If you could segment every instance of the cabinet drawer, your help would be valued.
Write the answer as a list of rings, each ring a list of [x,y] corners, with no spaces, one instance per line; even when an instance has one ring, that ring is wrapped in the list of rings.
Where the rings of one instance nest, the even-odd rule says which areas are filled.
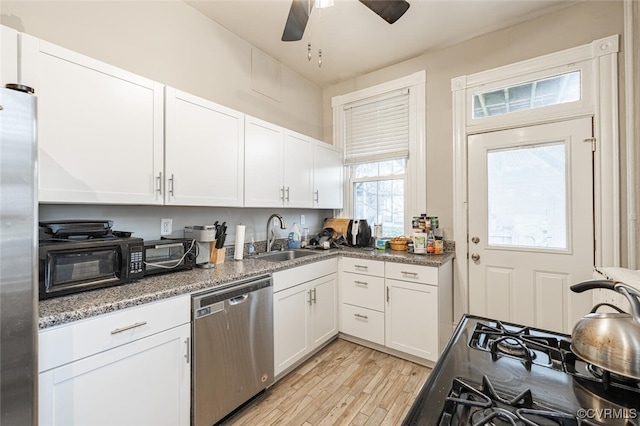
[[[338,268],[338,257],[327,259],[316,262],[275,272],[272,274],[273,280],[273,292],[275,293],[312,280],[337,272]]]
[[[341,262],[341,270],[345,272],[351,272],[355,273],[375,276],[384,277],[384,273],[385,267],[384,262],[381,261],[369,260],[357,258],[342,257]]]
[[[103,315],[97,317],[43,330],[39,334],[39,372],[43,371],[137,340],[189,322],[191,317],[190,296],[185,295],[169,299]]]
[[[378,344],[383,345],[385,341],[384,336],[385,323],[384,322],[384,313],[343,303],[341,306],[341,332]]]
[[[350,273],[343,273],[341,276],[341,286],[342,302],[379,311],[384,311],[384,278]]]
[[[438,285],[438,268],[434,267],[408,264],[387,262],[385,270],[386,272],[386,278],[388,278],[405,281],[434,285]]]

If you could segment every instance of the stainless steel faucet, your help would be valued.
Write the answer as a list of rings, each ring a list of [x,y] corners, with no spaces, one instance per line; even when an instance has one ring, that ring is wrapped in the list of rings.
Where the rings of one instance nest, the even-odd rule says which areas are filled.
[[[270,252],[273,245],[275,241],[275,231],[273,225],[273,219],[276,218],[279,220],[281,229],[286,229],[284,218],[280,214],[274,213],[268,218],[267,225],[267,233],[266,252]]]

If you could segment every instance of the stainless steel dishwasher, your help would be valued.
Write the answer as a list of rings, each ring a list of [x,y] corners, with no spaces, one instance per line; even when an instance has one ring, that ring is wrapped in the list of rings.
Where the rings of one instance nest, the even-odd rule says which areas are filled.
[[[256,278],[235,282],[222,288],[192,295],[193,358],[192,367],[192,406],[193,426],[211,426],[222,419],[234,410],[272,384],[274,367],[273,335],[272,280],[270,276],[262,276]]]

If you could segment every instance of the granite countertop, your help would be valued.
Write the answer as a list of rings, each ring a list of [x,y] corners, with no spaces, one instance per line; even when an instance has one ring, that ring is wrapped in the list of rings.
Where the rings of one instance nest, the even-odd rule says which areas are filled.
[[[43,329],[91,317],[172,297],[196,292],[250,277],[267,274],[340,255],[367,259],[432,266],[439,266],[453,259],[455,253],[449,252],[439,255],[419,255],[403,252],[345,247],[341,249],[319,250],[312,256],[307,256],[292,260],[279,262],[272,262],[253,257],[240,261],[228,260],[212,269],[203,269],[195,268],[191,270],[148,277],[129,284],[60,297],[39,302],[39,328]]]

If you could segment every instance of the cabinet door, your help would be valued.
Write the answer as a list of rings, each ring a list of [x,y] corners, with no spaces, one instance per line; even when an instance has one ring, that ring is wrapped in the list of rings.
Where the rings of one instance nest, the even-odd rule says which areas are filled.
[[[178,90],[167,87],[165,91],[165,127],[166,132],[165,147],[165,204],[175,205],[243,207],[244,159],[244,114]]]
[[[282,207],[284,198],[283,175],[283,156],[284,130],[280,127],[246,115],[245,120],[245,207]]]
[[[313,180],[314,184],[314,207],[326,209],[341,209],[343,206],[343,172],[342,155],[341,151],[321,141],[314,142],[314,164],[313,168],[314,172]]]
[[[284,207],[309,208],[313,206],[312,195],[313,161],[313,147],[312,140],[306,136],[295,133],[288,130],[285,134],[284,151],[284,182],[285,192]]]
[[[18,32],[11,28],[0,25],[0,87],[4,88],[7,83],[18,83]]]
[[[21,37],[21,83],[35,88],[38,99],[39,192],[40,202],[139,204],[160,204],[164,201],[158,191],[159,177],[163,162],[163,104],[162,85],[109,65],[24,34]]]
[[[190,365],[189,352],[190,324],[180,326],[154,335],[39,374],[39,424],[46,425],[190,425]]]
[[[311,294],[307,285],[303,284],[275,293],[273,306],[274,322],[274,375],[277,376],[300,359],[309,352],[309,309],[311,305]]]
[[[334,336],[338,333],[338,303],[337,280],[337,274],[332,274],[313,281],[309,283],[312,296],[311,315],[311,331],[310,336],[312,340],[310,344],[312,350],[316,348]]]
[[[387,299],[385,323],[385,346],[436,362],[438,355],[438,288],[434,286],[388,279],[386,283]]]

